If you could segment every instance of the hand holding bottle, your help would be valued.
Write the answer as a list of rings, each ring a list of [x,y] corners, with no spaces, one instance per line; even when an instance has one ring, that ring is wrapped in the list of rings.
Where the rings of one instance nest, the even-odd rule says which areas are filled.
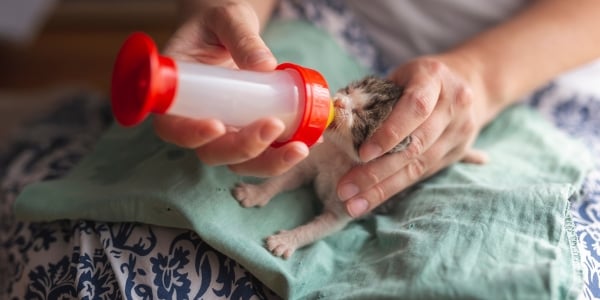
[[[254,71],[272,71],[278,63],[259,35],[261,21],[265,21],[273,8],[275,1],[256,1],[252,4],[242,1],[213,2],[209,1],[191,1],[182,3],[186,14],[185,21],[169,41],[164,51],[165,54],[182,61],[192,61],[208,64]],[[241,129],[229,127],[217,119],[194,119],[168,115],[161,115],[154,119],[155,132],[164,140],[183,147],[195,149],[198,156],[204,163],[211,165],[227,165],[235,172],[246,175],[269,176],[283,173],[308,155],[308,148],[303,142],[292,142],[278,148],[269,147],[286,130],[282,120],[269,117],[261,119]]]

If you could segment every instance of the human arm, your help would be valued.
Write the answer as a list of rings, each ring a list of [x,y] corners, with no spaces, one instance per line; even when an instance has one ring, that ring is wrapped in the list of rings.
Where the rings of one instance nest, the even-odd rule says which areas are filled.
[[[374,208],[394,194],[419,181],[432,175],[455,161],[465,158],[480,162],[485,159],[481,154],[469,150],[479,131],[501,111],[527,93],[561,73],[600,56],[600,32],[596,30],[600,25],[600,2],[592,0],[577,1],[576,5],[571,2],[558,0],[540,0],[534,2],[510,19],[443,53],[418,58],[398,68],[391,74],[391,78],[405,87],[404,95],[387,120],[366,145],[360,148],[361,159],[371,162],[354,168],[340,180],[337,191],[340,198],[346,202],[348,212],[355,217]],[[371,160],[390,149],[408,135],[413,137],[411,146],[404,152]]]
[[[183,22],[167,44],[164,53],[177,59],[227,67],[258,71],[267,71],[275,69],[277,62],[259,35],[261,29],[267,22],[276,4],[276,0],[227,1],[181,0],[182,17]],[[239,130],[226,127],[221,121],[212,119],[195,120],[174,116],[161,115],[154,118],[154,127],[156,132],[162,139],[180,146],[195,149],[198,156],[204,163],[211,165],[227,165],[233,170],[239,173],[260,176],[265,176],[279,174],[285,171],[308,155],[308,148],[303,143],[293,142],[278,148],[269,147],[285,129],[283,123],[275,118],[267,118],[259,120]]]

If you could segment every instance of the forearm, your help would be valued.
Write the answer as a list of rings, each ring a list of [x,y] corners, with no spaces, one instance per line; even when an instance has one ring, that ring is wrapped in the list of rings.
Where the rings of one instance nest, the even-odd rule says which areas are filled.
[[[529,92],[563,72],[592,60],[600,56],[600,1],[594,0],[566,1],[562,0],[541,0],[533,3],[507,22],[481,34],[443,55],[453,61],[460,61],[458,68],[471,69],[463,73],[469,79],[478,83],[481,94],[486,100],[487,110],[484,114],[484,122],[488,122],[501,110]]]

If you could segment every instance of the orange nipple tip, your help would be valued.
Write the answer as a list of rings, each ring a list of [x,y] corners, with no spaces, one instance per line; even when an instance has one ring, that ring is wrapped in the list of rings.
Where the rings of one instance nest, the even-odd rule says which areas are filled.
[[[326,127],[328,127],[333,121],[335,117],[335,110],[333,105],[333,101],[330,101],[330,106],[329,115],[327,120]]]

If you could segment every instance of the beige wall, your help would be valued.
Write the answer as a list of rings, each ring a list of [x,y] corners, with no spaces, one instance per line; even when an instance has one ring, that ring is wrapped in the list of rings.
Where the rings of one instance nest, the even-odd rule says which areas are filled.
[[[2,141],[15,125],[45,111],[59,100],[62,92],[72,89],[82,88],[104,93],[108,95],[113,62],[117,52],[127,35],[132,31],[141,30],[153,36],[159,46],[163,44],[176,27],[176,9],[174,0],[124,0],[114,1],[92,0],[73,0],[60,2],[43,25],[39,35],[28,45],[18,46],[0,43],[0,147]]]

